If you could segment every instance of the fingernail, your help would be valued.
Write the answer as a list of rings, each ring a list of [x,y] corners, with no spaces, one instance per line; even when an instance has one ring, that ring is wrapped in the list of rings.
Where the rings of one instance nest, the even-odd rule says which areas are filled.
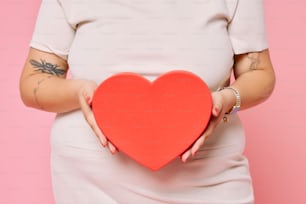
[[[89,104],[91,99],[90,96],[87,96],[86,98],[86,102]]]
[[[216,107],[215,106],[214,110],[217,115],[219,113],[219,109]]]
[[[182,160],[185,164],[187,162],[188,158],[189,157],[186,158],[182,157]]]
[[[114,147],[111,143],[108,143],[112,145],[109,145],[110,147],[111,154],[113,154],[114,155],[117,151],[116,147]]]
[[[105,147],[107,146],[107,141],[104,140],[102,141],[101,142],[104,148]]]

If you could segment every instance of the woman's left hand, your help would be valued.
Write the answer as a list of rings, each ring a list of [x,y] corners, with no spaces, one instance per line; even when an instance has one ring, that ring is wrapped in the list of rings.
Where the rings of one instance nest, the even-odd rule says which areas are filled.
[[[220,122],[223,118],[226,111],[226,107],[225,102],[226,102],[225,97],[222,93],[222,91],[212,92],[212,102],[213,100],[212,112],[210,121],[205,131],[195,142],[191,147],[191,148],[184,152],[181,156],[181,160],[185,163],[190,156],[195,156],[200,147],[204,144],[205,140],[211,135],[216,127]]]

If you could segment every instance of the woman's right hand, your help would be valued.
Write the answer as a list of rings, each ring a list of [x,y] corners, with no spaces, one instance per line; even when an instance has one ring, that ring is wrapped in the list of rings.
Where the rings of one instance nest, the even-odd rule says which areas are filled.
[[[80,80],[80,86],[78,90],[78,98],[80,105],[80,107],[87,122],[90,126],[100,141],[103,146],[108,148],[112,154],[115,154],[117,151],[116,147],[110,142],[107,139],[103,134],[97,124],[93,113],[91,107],[91,105],[94,93],[97,87],[97,85],[94,81],[86,80]]]
[[[92,101],[93,95],[98,85],[93,81],[80,79],[66,79],[66,75],[68,70],[68,64],[66,60],[52,53],[42,51],[34,48],[30,48],[26,61],[21,74],[19,83],[20,87],[20,94],[23,101],[26,106],[31,107],[50,112],[61,113],[69,112],[81,108],[82,111],[86,120],[104,147],[108,147],[113,155],[117,150],[114,145],[110,143],[102,133],[97,124],[90,106]]]

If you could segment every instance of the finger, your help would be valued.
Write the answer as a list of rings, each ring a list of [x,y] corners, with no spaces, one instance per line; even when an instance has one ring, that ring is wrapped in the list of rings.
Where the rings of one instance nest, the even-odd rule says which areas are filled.
[[[100,140],[103,146],[105,147],[107,144],[107,140],[103,134],[102,133],[99,127],[98,127],[96,122],[92,111],[90,107],[87,103],[84,97],[80,97],[80,104],[84,117],[88,123]]]
[[[205,134],[201,136],[193,145],[191,149],[191,155],[194,156],[196,155],[196,153],[204,143],[206,138],[206,135]]]
[[[214,93],[213,96],[213,104],[212,111],[212,115],[216,117],[220,114],[221,111],[223,106],[222,107],[222,102],[221,98],[222,100],[220,93]]]
[[[205,141],[212,132],[213,128],[213,124],[210,123],[207,129],[203,135],[199,137],[196,141],[192,146],[191,148],[184,152],[182,156],[181,155],[181,160],[185,163],[190,156],[195,156],[197,152],[204,143]]]
[[[215,127],[215,119],[212,119],[209,123],[205,131],[195,142],[192,146],[191,148],[191,152],[192,156],[196,156],[195,155],[200,148],[204,145],[205,141],[212,133]]]
[[[212,115],[215,117],[217,117],[220,113],[222,111],[220,111],[222,107],[222,104],[219,102],[215,102],[213,105],[212,111]]]
[[[191,151],[189,148],[186,152],[185,151],[181,157],[182,162],[186,162],[187,160],[191,155]]]
[[[100,140],[103,146],[105,147],[109,144],[107,144],[108,142],[106,138],[102,133],[96,122],[96,121],[92,112],[91,112],[89,116],[89,120],[88,122],[93,130]]]
[[[213,116],[217,117],[219,115],[220,111],[220,107],[216,106],[213,106],[212,112]]]
[[[89,106],[92,102],[92,98],[90,96],[86,96],[86,101]]]
[[[205,131],[198,140],[200,140],[199,143],[200,143],[204,144],[204,142],[212,133],[216,125],[215,124],[215,119],[212,119],[209,124],[205,130]],[[197,140],[195,144],[198,142],[198,141]]]
[[[117,148],[110,142],[108,142],[108,147],[111,153],[114,154],[117,152]]]
[[[89,100],[90,102],[90,97],[88,96],[80,95],[79,98],[80,105],[83,112],[84,116],[88,115],[89,112],[91,112],[91,109],[89,105],[88,104]]]

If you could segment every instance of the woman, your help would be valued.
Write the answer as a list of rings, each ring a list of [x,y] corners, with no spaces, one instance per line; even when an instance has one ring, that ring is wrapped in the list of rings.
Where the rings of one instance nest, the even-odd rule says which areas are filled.
[[[245,136],[239,119],[235,112],[257,105],[269,97],[274,87],[275,78],[269,55],[265,31],[263,5],[262,0],[203,0],[183,1],[175,0],[139,1],[117,0],[76,1],[70,0],[43,0],[37,20],[27,59],[20,80],[21,97],[26,105],[34,108],[57,113],[51,132],[51,161],[52,183],[56,204],[133,203],[155,203],[248,204],[253,203],[253,189],[247,160],[243,155]],[[168,71],[180,68],[195,73],[207,83],[211,91],[213,100],[212,115],[208,128],[186,152],[157,172],[150,171],[117,151],[116,147],[105,138],[98,127],[90,107],[91,101],[98,84],[111,75],[125,71],[138,73],[151,80]],[[230,84],[230,77],[233,70],[235,81]],[[68,68],[71,73],[71,79],[66,78]]]

